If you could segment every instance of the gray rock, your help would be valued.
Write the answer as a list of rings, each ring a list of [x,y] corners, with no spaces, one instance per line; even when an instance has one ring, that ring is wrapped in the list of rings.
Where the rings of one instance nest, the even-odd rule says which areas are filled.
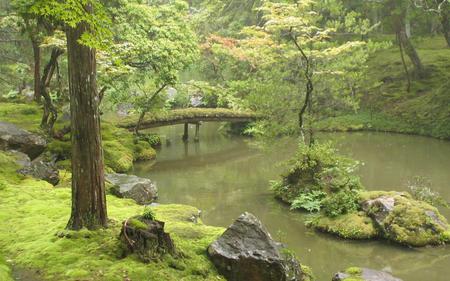
[[[106,180],[110,182],[113,186],[111,189],[111,193],[121,198],[129,198],[135,200],[139,204],[149,204],[153,202],[158,196],[157,188],[155,184],[150,180],[145,178],[138,177],[134,175],[118,174],[106,174]]]
[[[17,160],[15,160],[16,164],[20,166],[20,168],[23,168],[31,166],[31,161],[28,155],[25,154],[21,152],[13,150],[14,151],[10,151],[11,155]]]
[[[332,280],[333,281],[344,281],[348,278],[360,278],[357,280],[372,281],[402,281],[401,279],[393,277],[392,275],[388,273],[383,271],[379,271],[371,269],[365,268],[360,268],[358,272],[355,272],[355,270],[348,270],[344,272],[339,272],[335,274]]]
[[[207,254],[221,274],[225,276],[227,280],[232,281],[252,280],[265,281],[303,280],[304,275],[297,260],[287,253],[281,244],[273,240],[270,235],[259,220],[253,215],[249,213],[244,213],[215,241],[208,247]]]
[[[383,221],[389,214],[394,208],[395,204],[395,200],[393,197],[385,196],[381,196],[381,197],[370,200],[368,200],[362,203],[362,209],[367,213],[371,213],[373,218],[378,224],[382,224]]]
[[[5,150],[16,150],[22,152],[26,154],[32,159],[36,158],[43,152],[47,145],[46,140],[40,136],[31,133],[18,127],[13,124],[5,122],[0,121],[0,149]]]
[[[55,161],[46,159],[42,155],[34,160],[29,164],[18,170],[18,172],[24,175],[29,175],[35,178],[44,180],[48,182],[53,185],[57,185],[60,179],[59,176],[59,171],[55,162]]]

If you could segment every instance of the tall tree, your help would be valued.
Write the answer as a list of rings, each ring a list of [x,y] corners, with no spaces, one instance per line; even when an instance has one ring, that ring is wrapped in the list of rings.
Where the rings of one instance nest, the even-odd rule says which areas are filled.
[[[69,0],[65,1],[51,0],[37,0],[34,4],[32,10],[37,14],[63,23],[66,32],[67,44],[70,103],[72,144],[72,209],[71,216],[67,225],[68,229],[78,230],[82,228],[94,229],[107,226],[107,214],[105,192],[102,144],[100,129],[99,98],[96,86],[96,47],[100,46],[108,32],[106,28],[108,19],[104,12],[102,4],[95,0]]]

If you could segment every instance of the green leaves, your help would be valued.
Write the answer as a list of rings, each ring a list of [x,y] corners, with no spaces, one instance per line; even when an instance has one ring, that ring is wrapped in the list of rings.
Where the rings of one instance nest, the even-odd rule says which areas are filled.
[[[66,26],[73,28],[81,23],[86,23],[89,27],[89,32],[84,33],[81,38],[81,43],[87,46],[94,48],[104,49],[108,47],[112,35],[109,28],[111,22],[103,6],[99,0],[67,0],[63,1],[57,0],[35,0],[32,5],[28,7],[28,13],[46,18],[52,21],[59,22]]]

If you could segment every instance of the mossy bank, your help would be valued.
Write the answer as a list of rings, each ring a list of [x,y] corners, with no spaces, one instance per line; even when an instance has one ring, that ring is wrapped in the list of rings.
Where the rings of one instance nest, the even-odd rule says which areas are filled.
[[[216,271],[213,265],[207,258],[205,248],[222,233],[225,229],[192,222],[188,219],[198,212],[197,208],[181,205],[160,205],[153,208],[157,218],[166,222],[167,231],[171,233],[177,247],[183,254],[184,258],[175,259],[168,256],[159,262],[144,264],[132,256],[120,259],[118,236],[120,231],[122,220],[142,213],[144,207],[136,205],[133,201],[107,196],[110,228],[104,230],[71,232],[64,230],[69,217],[71,193],[69,188],[55,188],[46,182],[20,176],[15,173],[16,166],[14,159],[5,152],[0,151],[0,166],[5,168],[0,175],[0,206],[0,255],[6,257],[22,268],[27,268],[36,271],[37,276],[45,280],[123,280],[127,278],[134,280],[223,280]],[[9,270],[1,263],[0,274],[7,276]]]
[[[361,109],[357,112],[343,112],[334,116],[320,120],[316,124],[317,129],[327,131],[355,131],[364,130],[392,132],[430,136],[445,139],[450,139],[450,71],[450,49],[446,47],[445,40],[439,36],[434,37],[416,38],[414,43],[425,67],[427,75],[422,78],[413,77],[410,92],[406,91],[407,83],[398,48],[395,44],[390,48],[378,51],[369,59],[365,85],[361,89]],[[408,68],[412,68],[408,60]]]
[[[151,160],[156,158],[156,150],[151,146],[157,143],[153,138],[137,138],[131,133],[124,129],[119,128],[113,123],[103,119],[102,124],[102,136],[106,170],[110,172],[126,172],[131,169],[135,161]],[[32,132],[41,133],[39,127],[42,109],[35,103],[26,104],[18,103],[1,103],[0,110],[0,120],[12,123],[17,125]],[[61,168],[70,170],[71,145],[70,140],[70,134],[67,134],[60,140],[51,139],[47,148],[47,152],[53,155],[57,156],[58,161]],[[68,125],[68,120],[64,121],[62,117],[57,121],[55,128],[56,131]]]

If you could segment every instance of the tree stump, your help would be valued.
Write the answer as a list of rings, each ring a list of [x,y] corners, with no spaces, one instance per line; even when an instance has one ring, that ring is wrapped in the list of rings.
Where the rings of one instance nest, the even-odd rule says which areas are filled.
[[[128,219],[123,222],[122,229],[120,235],[120,239],[123,250],[123,256],[135,253],[143,262],[149,262],[158,260],[167,253],[175,257],[176,251],[175,246],[169,234],[163,231],[165,223],[161,221],[151,220],[146,219],[141,216],[137,216]]]

